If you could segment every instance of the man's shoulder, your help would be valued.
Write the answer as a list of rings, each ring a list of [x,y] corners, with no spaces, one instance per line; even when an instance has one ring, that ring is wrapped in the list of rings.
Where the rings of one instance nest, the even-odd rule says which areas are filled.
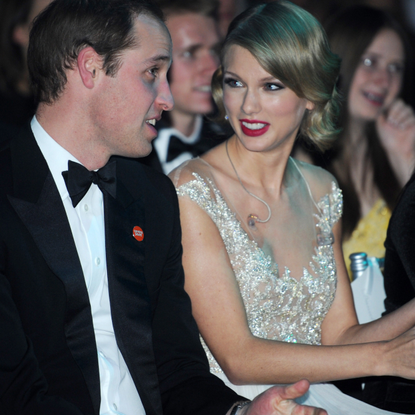
[[[144,187],[151,192],[159,193],[163,193],[167,196],[170,196],[175,193],[174,187],[170,179],[163,173],[140,162],[139,158],[135,159],[131,158],[114,157],[119,165],[119,173],[122,180],[132,190],[139,189]]]
[[[7,136],[7,137],[3,135],[0,140],[0,187],[2,190],[6,187],[11,184],[13,170],[12,167],[12,152],[11,148],[12,146],[12,142],[20,135],[18,134],[11,136]]]
[[[0,143],[0,199],[5,195],[10,193],[12,188],[12,166],[10,152],[10,140]]]
[[[12,139],[16,136],[20,134],[19,133],[22,128],[22,126],[14,125],[12,124],[8,124],[0,120],[0,152],[3,145],[8,143]]]

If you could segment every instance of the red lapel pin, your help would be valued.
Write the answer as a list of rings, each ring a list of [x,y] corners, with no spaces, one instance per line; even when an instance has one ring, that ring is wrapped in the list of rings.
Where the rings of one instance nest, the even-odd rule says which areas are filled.
[[[133,229],[133,237],[138,241],[142,241],[144,238],[144,233],[142,229],[138,226],[135,226]]]

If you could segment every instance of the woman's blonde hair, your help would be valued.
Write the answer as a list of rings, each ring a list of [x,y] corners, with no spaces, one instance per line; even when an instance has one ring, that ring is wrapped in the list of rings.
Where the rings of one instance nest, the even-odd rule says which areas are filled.
[[[340,66],[340,59],[331,52],[324,30],[318,21],[310,14],[303,9],[287,1],[281,0],[259,5],[247,10],[237,17],[231,24],[222,49],[221,60],[222,64],[227,52],[232,45],[237,45],[247,49],[267,72],[281,81],[301,98],[305,98],[314,104],[314,109],[306,112],[300,128],[300,134],[309,138],[319,149],[323,150],[329,147],[339,131],[336,125],[340,107],[340,98],[335,85],[338,77]],[[212,93],[219,110],[218,117],[223,119],[225,112],[223,101],[223,70],[221,64],[212,78]]]

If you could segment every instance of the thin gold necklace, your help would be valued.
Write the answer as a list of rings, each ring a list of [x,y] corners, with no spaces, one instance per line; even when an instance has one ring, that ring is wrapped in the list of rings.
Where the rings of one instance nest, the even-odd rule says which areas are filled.
[[[242,187],[248,194],[264,204],[267,207],[268,211],[268,215],[267,219],[263,220],[259,219],[258,215],[254,214],[249,214],[247,220],[247,222],[250,227],[254,227],[256,222],[263,223],[265,223],[269,221],[271,217],[272,213],[270,207],[264,200],[252,193],[246,188],[242,182],[232,161],[228,150],[228,142],[227,140],[225,144],[227,156],[239,182]]]

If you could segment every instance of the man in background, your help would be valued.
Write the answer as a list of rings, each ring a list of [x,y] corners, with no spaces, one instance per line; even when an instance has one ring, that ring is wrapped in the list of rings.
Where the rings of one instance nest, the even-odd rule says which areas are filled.
[[[172,38],[173,46],[173,62],[169,74],[169,80],[174,102],[174,107],[172,111],[163,115],[161,122],[157,124],[158,132],[158,137],[154,140],[152,153],[139,161],[167,174],[183,162],[191,158],[202,154],[226,139],[226,132],[218,125],[208,120],[204,116],[213,112],[214,108],[211,92],[211,82],[212,76],[219,64],[220,38],[217,21],[219,5],[218,0],[161,0],[157,3],[161,6],[166,18],[166,23]]]

